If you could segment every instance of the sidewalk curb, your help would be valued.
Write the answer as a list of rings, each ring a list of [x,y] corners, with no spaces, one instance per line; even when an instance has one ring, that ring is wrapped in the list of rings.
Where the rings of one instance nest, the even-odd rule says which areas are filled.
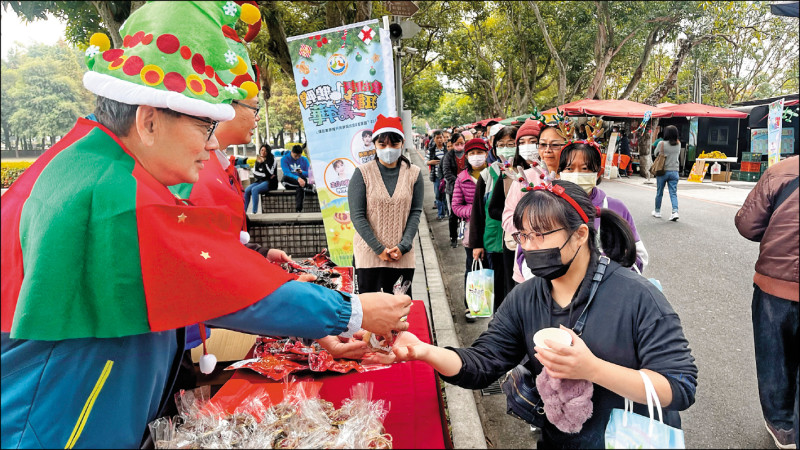
[[[420,215],[420,221],[418,233],[419,239],[419,245],[422,255],[428,289],[431,321],[435,344],[440,347],[448,346],[461,347],[455,328],[441,275],[438,257],[431,236],[426,213]],[[483,449],[487,448],[483,428],[472,391],[443,382],[454,448],[464,448]],[[432,185],[427,176],[427,172],[423,163],[421,167],[426,194],[432,190]],[[412,153],[413,159],[418,159],[417,155]],[[429,208],[430,204],[426,202],[425,207]]]

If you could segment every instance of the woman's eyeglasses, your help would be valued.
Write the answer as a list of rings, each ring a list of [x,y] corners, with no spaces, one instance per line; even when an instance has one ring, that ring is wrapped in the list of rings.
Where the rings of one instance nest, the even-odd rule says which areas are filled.
[[[537,245],[541,245],[544,240],[544,236],[566,229],[563,227],[543,233],[536,232],[526,233],[518,232],[512,233],[512,237],[517,244],[522,245],[529,241]]]

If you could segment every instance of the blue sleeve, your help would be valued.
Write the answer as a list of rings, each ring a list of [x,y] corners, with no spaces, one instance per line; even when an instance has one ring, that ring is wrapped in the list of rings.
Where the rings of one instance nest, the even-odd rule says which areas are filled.
[[[281,167],[283,175],[284,176],[292,179],[297,180],[298,178],[297,174],[293,173],[289,165],[289,159],[291,159],[291,155],[286,153],[281,159]]]
[[[309,174],[309,162],[307,158],[303,156],[301,156],[300,160],[301,164],[302,174],[304,177],[308,178]]]
[[[330,335],[339,335],[347,330],[352,311],[350,297],[346,294],[309,283],[291,281],[286,283],[265,298],[236,312],[208,321],[208,325],[252,334],[294,336],[315,339]]]

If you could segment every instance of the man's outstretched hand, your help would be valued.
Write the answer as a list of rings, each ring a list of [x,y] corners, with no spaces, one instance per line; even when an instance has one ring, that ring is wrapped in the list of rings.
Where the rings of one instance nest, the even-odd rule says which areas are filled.
[[[391,336],[391,330],[404,331],[408,329],[408,323],[401,319],[408,315],[412,303],[411,298],[407,295],[394,295],[386,293],[365,293],[359,295],[363,310],[362,328],[378,335],[387,337]]]

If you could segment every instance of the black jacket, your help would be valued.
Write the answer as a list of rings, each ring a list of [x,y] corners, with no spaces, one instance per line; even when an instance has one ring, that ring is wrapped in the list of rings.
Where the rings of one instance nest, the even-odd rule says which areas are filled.
[[[661,292],[645,278],[611,261],[588,312],[582,338],[597,357],[628,368],[652,370],[666,376],[673,393],[673,401],[664,412],[664,423],[680,428],[679,410],[684,410],[694,403],[697,380],[697,369],[677,315]],[[594,254],[586,276],[571,304],[564,308],[559,307],[552,299],[548,280],[534,278],[519,285],[508,294],[485,331],[469,348],[453,349],[464,362],[461,371],[453,377],[441,377],[446,381],[468,389],[483,389],[528,357],[525,365],[535,377],[541,372],[542,366],[534,356],[533,334],[540,329],[547,327],[574,326],[588,299],[589,289],[598,258]],[[595,384],[593,396],[593,413],[579,434],[564,434],[548,422],[543,430],[545,440],[560,447],[593,448],[604,447],[604,432],[613,408],[624,408],[623,397]],[[635,404],[635,412],[648,416],[646,405]]]
[[[452,150],[446,153],[440,164],[442,167],[443,175],[446,181],[446,193],[452,198],[453,193],[456,180],[459,172],[455,152]]]

